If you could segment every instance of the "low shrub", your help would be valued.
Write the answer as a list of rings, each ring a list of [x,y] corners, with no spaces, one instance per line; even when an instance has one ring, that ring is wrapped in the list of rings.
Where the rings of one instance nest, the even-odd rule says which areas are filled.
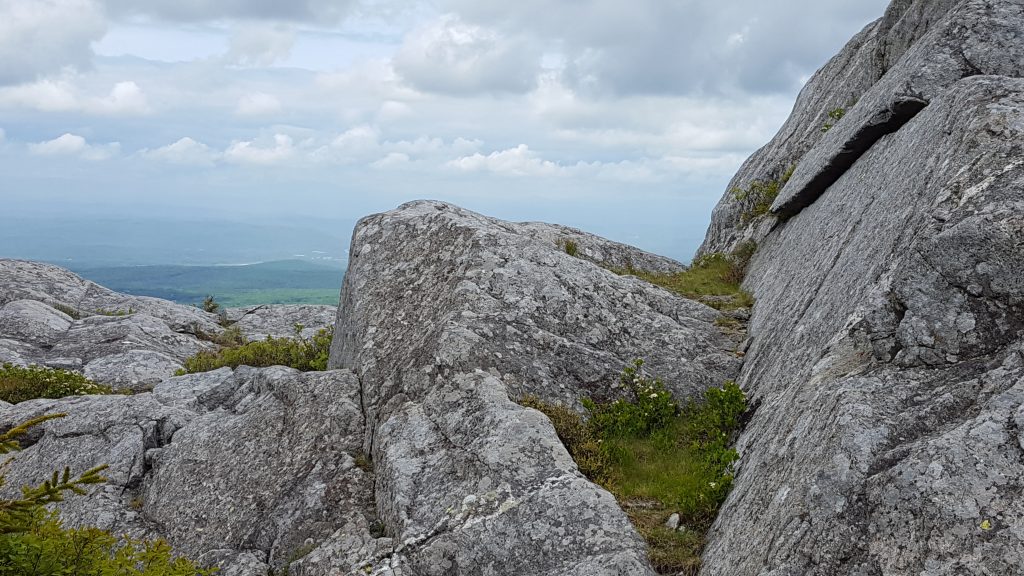
[[[779,179],[755,180],[745,189],[735,187],[732,191],[734,199],[745,204],[746,208],[741,212],[740,221],[745,224],[768,214],[772,205],[783,187],[790,179],[797,166],[793,165],[783,171]]]
[[[299,336],[302,328],[298,328],[295,337],[285,338],[276,338],[269,336],[264,340],[244,343],[226,347],[216,351],[202,351],[185,360],[183,369],[178,371],[178,375],[210,371],[223,367],[237,368],[242,365],[257,367],[265,367],[277,365],[287,366],[303,371],[317,371],[326,370],[330,347],[333,336],[333,329],[323,329],[311,338],[306,339]]]
[[[59,369],[54,369],[37,366],[21,367],[6,363],[0,369],[0,400],[13,404],[37,398],[47,398],[54,399],[77,395],[100,394],[109,394],[114,392],[110,387],[95,382],[78,373]]]
[[[657,570],[695,574],[699,568],[703,537],[732,486],[734,464],[739,455],[729,446],[740,426],[747,404],[745,395],[735,383],[729,381],[721,388],[710,388],[701,400],[678,404],[661,380],[643,375],[643,361],[637,360],[623,371],[621,379],[629,391],[629,397],[602,404],[584,399],[589,420],[566,408],[541,402],[533,398],[524,398],[521,403],[544,412],[584,474],[613,493],[648,544],[650,560]],[[672,513],[680,514],[681,522],[679,530],[668,529],[664,524]]]
[[[62,501],[65,493],[84,494],[86,487],[107,481],[101,474],[107,466],[98,466],[73,479],[68,468],[35,487],[23,487],[21,499],[0,499],[0,576],[210,576],[214,570],[203,570],[184,558],[175,558],[168,544],[162,540],[147,541],[128,538],[120,539],[108,532],[94,527],[65,528],[55,511],[47,510],[46,505]],[[36,418],[0,435],[0,455],[20,450],[18,439],[33,426],[65,415],[55,414]],[[0,468],[0,485],[4,484],[5,478]]]
[[[211,313],[216,313],[220,311],[221,307],[219,303],[217,303],[212,295],[207,295],[202,302],[201,307],[204,311]]]
[[[572,240],[566,239],[561,242],[562,247],[566,254],[575,257],[578,255],[579,248],[578,243]]]

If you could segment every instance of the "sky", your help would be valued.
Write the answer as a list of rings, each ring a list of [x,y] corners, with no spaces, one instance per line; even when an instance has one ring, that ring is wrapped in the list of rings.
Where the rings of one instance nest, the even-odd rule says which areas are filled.
[[[497,217],[565,223],[685,260],[700,244],[712,208],[741,162],[781,127],[802,84],[857,31],[884,12],[883,0],[432,0],[0,0],[0,193],[5,209],[0,218],[74,218],[199,219],[261,222],[315,220],[344,222],[418,198],[444,199]]]

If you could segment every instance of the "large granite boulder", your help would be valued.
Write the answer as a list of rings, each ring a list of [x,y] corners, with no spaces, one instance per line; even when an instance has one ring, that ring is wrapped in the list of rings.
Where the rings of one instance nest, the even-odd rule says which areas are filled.
[[[582,477],[543,416],[512,401],[527,394],[575,406],[584,397],[612,398],[620,394],[618,373],[638,356],[680,396],[693,396],[734,376],[739,364],[736,340],[716,327],[719,312],[629,276],[619,276],[599,266],[652,265],[667,271],[682,269],[679,264],[573,230],[576,256],[566,253],[563,227],[502,222],[440,202],[420,201],[361,220],[354,234],[331,355],[331,366],[352,369],[362,381],[362,403],[367,419],[366,448],[375,461],[377,506],[382,522],[401,545],[379,570],[423,575],[460,574],[650,574],[644,546],[611,496]]]
[[[1024,495],[1019,484],[1024,472],[1024,245],[1024,79],[1024,3],[1009,0],[899,1],[811,80],[781,134],[747,162],[734,182],[750,182],[772,166],[800,163],[773,206],[777,216],[747,226],[734,219],[737,203],[729,194],[718,207],[703,250],[728,250],[746,236],[761,241],[744,285],[758,300],[748,329],[752,339],[739,382],[762,403],[737,445],[743,462],[733,489],[709,535],[702,574],[711,576],[1024,574]],[[820,131],[821,111],[846,99],[858,101],[832,129]]]

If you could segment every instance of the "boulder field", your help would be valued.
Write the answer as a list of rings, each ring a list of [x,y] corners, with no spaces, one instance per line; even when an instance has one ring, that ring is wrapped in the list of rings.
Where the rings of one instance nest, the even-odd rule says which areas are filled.
[[[60,465],[77,471],[109,463],[109,482],[59,506],[65,521],[167,540],[178,550],[231,576],[262,576],[287,567],[290,575],[653,575],[643,542],[611,494],[582,476],[545,416],[516,402],[525,395],[577,408],[582,398],[613,399],[624,394],[617,374],[636,357],[681,400],[736,379],[757,405],[736,445],[740,456],[734,486],[706,539],[703,576],[1024,575],[1024,4],[1019,0],[894,0],[882,18],[867,27],[809,81],[779,134],[745,163],[715,209],[701,256],[755,247],[742,285],[756,300],[744,333],[732,316],[615,270],[683,271],[681,263],[562,226],[504,222],[440,202],[418,201],[360,220],[355,229],[339,308],[267,307],[228,311],[225,318],[168,302],[113,293],[52,265],[0,259],[0,362],[68,368],[135,394],[33,400],[0,408],[0,431],[42,413],[67,413],[35,430],[8,469],[6,491],[43,478]],[[284,367],[241,368],[171,377],[187,356],[208,348],[229,321],[251,340],[334,325],[329,371],[301,373]]]

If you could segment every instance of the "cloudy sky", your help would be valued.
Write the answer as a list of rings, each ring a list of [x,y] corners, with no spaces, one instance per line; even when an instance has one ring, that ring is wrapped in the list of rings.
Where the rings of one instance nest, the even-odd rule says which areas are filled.
[[[431,0],[0,0],[0,192],[8,218],[23,215],[106,215],[216,218],[259,221],[307,217],[348,219],[422,197],[445,199],[506,218],[557,221],[582,227],[681,258],[688,258],[702,237],[711,208],[742,159],[772,136],[783,122],[802,83],[858,30],[884,12],[885,0]]]

